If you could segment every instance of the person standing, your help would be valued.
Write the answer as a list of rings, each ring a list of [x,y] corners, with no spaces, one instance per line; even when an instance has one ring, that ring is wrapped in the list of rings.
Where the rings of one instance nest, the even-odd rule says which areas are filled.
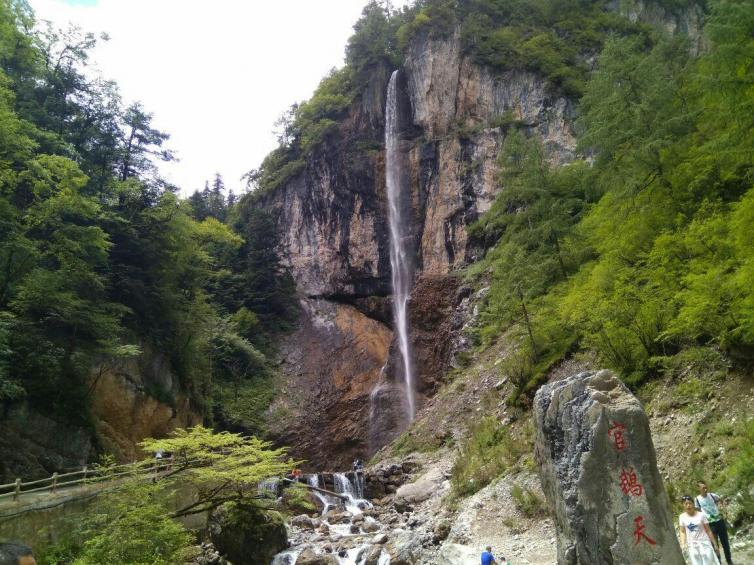
[[[492,554],[492,550],[491,546],[487,546],[485,551],[481,555],[481,565],[497,565],[497,562]]]
[[[687,550],[691,565],[719,565],[716,546],[717,544],[709,527],[707,519],[704,514],[695,507],[693,499],[685,494],[681,499],[685,510],[679,517],[681,545],[682,549]]]
[[[707,484],[703,481],[699,481],[698,484],[699,495],[695,498],[695,507],[703,513],[709,523],[710,529],[716,538],[718,543],[722,548],[728,565],[733,565],[727,531],[725,521],[722,512],[724,508],[724,500],[716,494],[709,492]]]

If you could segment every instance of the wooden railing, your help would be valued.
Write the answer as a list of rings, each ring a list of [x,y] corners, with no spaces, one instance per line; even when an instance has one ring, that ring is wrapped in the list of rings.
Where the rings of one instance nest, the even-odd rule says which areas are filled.
[[[208,463],[199,459],[192,460],[168,458],[151,461],[144,461],[112,466],[95,466],[91,468],[84,466],[80,469],[62,473],[55,472],[50,477],[28,481],[17,478],[14,482],[0,485],[0,502],[9,499],[16,501],[24,495],[36,493],[47,493],[51,495],[57,493],[59,489],[66,489],[78,486],[84,487],[91,486],[98,486],[104,489],[107,484],[125,476],[147,479],[156,479],[172,471],[178,471]],[[346,501],[348,496],[286,478],[282,478],[283,482],[290,484],[296,482],[307,489],[320,492]]]
[[[10,498],[14,501],[26,494],[47,492],[51,494],[57,493],[58,489],[79,486],[101,485],[125,476],[140,477],[146,478],[159,476],[177,466],[184,468],[201,462],[198,460],[175,462],[172,457],[152,462],[145,461],[113,466],[97,466],[90,468],[84,465],[81,469],[62,473],[55,472],[50,477],[28,481],[18,478],[12,483],[0,485],[0,501]]]

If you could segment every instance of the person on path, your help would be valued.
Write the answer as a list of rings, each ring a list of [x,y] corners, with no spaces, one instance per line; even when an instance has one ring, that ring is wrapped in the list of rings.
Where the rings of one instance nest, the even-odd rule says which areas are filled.
[[[684,551],[688,550],[688,555],[691,565],[719,565],[716,548],[717,544],[709,527],[707,519],[704,514],[695,507],[693,499],[685,494],[681,499],[685,510],[679,517],[681,546]]]
[[[724,500],[715,493],[710,493],[707,484],[703,481],[699,481],[698,484],[699,495],[694,499],[695,507],[702,512],[709,523],[710,529],[716,538],[718,543],[722,548],[728,565],[733,565],[726,526],[722,511],[725,505]]]
[[[485,551],[481,555],[481,565],[499,565],[492,554],[492,550],[491,546],[487,546]]]
[[[32,550],[27,546],[20,543],[8,542],[10,543],[0,543],[0,565],[37,565]]]

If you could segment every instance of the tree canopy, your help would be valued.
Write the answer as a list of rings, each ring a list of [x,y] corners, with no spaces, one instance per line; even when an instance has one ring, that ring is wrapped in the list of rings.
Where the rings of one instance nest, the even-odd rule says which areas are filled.
[[[471,274],[492,280],[478,337],[486,341],[516,326],[532,344],[522,385],[531,391],[550,363],[574,348],[596,351],[602,360],[619,371],[629,383],[637,384],[663,371],[668,359],[690,347],[714,347],[742,364],[754,356],[752,304],[751,233],[754,157],[749,121],[753,78],[750,63],[752,19],[743,14],[750,2],[713,2],[706,29],[710,48],[696,58],[683,39],[657,35],[650,43],[639,37],[609,38],[580,100],[579,149],[590,159],[553,169],[543,158],[539,142],[517,133],[507,138],[502,157],[502,192],[488,214],[472,230],[472,235],[489,250],[483,263],[472,267]],[[541,342],[560,351],[551,356]],[[523,319],[521,305],[528,304],[527,319]]]
[[[175,158],[169,148],[169,135],[154,127],[152,116],[140,103],[123,105],[116,84],[89,71],[89,54],[97,42],[107,40],[74,27],[64,30],[38,25],[25,2],[0,0],[0,400],[6,403],[23,399],[52,417],[89,425],[87,410],[91,371],[104,360],[133,356],[147,350],[165,354],[178,381],[178,387],[209,420],[226,421],[214,398],[228,387],[239,390],[258,381],[269,387],[271,370],[266,358],[274,342],[266,334],[285,328],[296,315],[290,280],[274,254],[275,234],[270,223],[248,226],[236,211],[237,197],[226,190],[221,175],[186,201],[160,177],[157,163]],[[152,390],[161,400],[171,404],[174,391]],[[260,408],[255,403],[253,431],[261,427]]]

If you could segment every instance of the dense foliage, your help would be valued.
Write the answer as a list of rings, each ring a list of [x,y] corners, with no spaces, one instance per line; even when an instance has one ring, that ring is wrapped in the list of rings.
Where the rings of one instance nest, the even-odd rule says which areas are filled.
[[[590,61],[600,50],[608,36],[613,33],[647,35],[648,29],[632,23],[628,19],[609,9],[607,0],[563,0],[544,2],[537,0],[424,0],[417,2],[411,15],[399,30],[399,44],[405,47],[413,36],[421,34],[434,38],[450,36],[459,31],[463,50],[479,63],[496,72],[524,69],[534,71],[549,79],[552,85],[569,94],[580,94],[591,66]]]
[[[694,58],[684,40],[659,37],[650,43],[637,37],[610,38],[581,98],[580,149],[595,158],[554,169],[548,166],[536,141],[519,134],[508,136],[502,155],[504,189],[491,211],[472,230],[481,245],[492,246],[483,261],[472,272],[491,282],[479,337],[483,343],[506,331],[519,334],[523,347],[507,369],[518,378],[519,391],[532,390],[549,365],[570,351],[590,350],[634,384],[665,371],[669,359],[690,347],[706,346],[718,349],[742,366],[754,357],[754,312],[751,289],[754,284],[753,224],[754,216],[754,140],[752,130],[754,12],[750,0],[713,3],[706,30],[710,48]]]
[[[274,234],[268,217],[247,207],[238,210],[234,194],[226,195],[221,177],[185,202],[160,177],[154,162],[174,158],[165,146],[169,136],[153,128],[151,115],[138,104],[123,107],[116,85],[87,70],[89,50],[101,39],[74,29],[66,31],[38,27],[26,3],[13,0],[0,0],[0,402],[11,402],[25,398],[37,409],[54,417],[86,422],[91,372],[95,365],[142,354],[167,356],[182,393],[187,393],[197,409],[211,417],[214,397],[231,387],[261,383],[268,388],[271,372],[266,357],[270,349],[269,333],[283,328],[296,315],[291,300],[293,288],[274,254]],[[165,402],[172,402],[173,391],[149,390]],[[256,411],[254,429],[261,425]]]
[[[188,562],[195,536],[176,521],[177,517],[206,513],[230,504],[254,508],[263,515],[271,503],[266,498],[258,496],[257,486],[260,481],[281,475],[300,463],[287,458],[285,449],[273,449],[268,442],[225,432],[219,434],[198,426],[189,430],[178,429],[168,438],[159,440],[147,439],[142,445],[146,454],[160,450],[173,455],[172,465],[149,480],[127,476],[98,497],[90,507],[87,515],[76,524],[72,524],[67,536],[47,551],[40,561],[46,565],[169,565]],[[137,465],[151,470],[154,463],[150,456]],[[187,487],[193,496],[185,496]]]

